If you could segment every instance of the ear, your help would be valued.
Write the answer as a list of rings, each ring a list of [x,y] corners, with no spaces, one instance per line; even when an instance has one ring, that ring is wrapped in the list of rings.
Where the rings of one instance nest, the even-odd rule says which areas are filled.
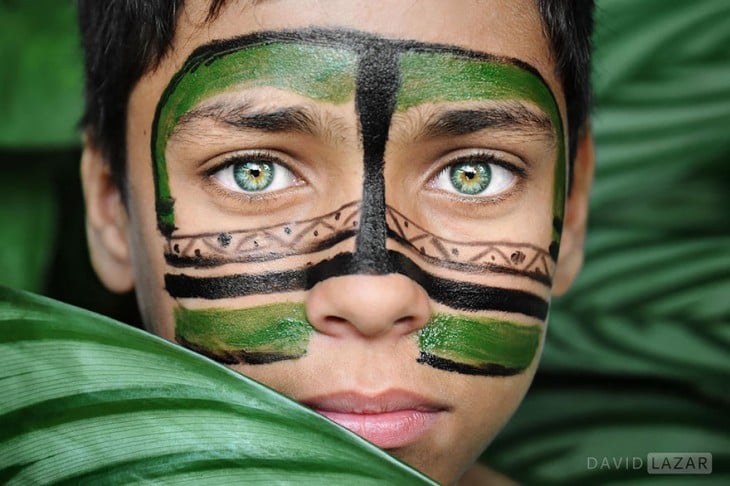
[[[125,292],[132,289],[134,282],[127,235],[128,217],[119,188],[113,181],[109,164],[98,149],[91,144],[86,136],[81,162],[81,176],[86,208],[86,230],[92,265],[99,278],[108,289],[115,292]]]
[[[586,231],[590,190],[593,178],[595,156],[592,132],[589,126],[582,133],[577,147],[576,156],[573,167],[572,182],[567,202],[559,255],[557,267],[553,282],[553,295],[558,296],[564,294],[569,288],[578,274],[582,266],[584,255],[584,246]]]

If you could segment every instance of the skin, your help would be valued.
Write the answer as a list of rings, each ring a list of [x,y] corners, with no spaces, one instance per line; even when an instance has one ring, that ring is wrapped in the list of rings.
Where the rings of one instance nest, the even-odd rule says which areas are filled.
[[[235,262],[223,267],[176,267],[170,264],[170,236],[207,233],[219,235],[311,220],[363,199],[363,145],[354,101],[336,94],[320,100],[274,86],[250,86],[226,90],[190,106],[213,101],[225,107],[246,104],[262,112],[293,105],[310,107],[326,128],[314,133],[272,133],[235,129],[210,119],[197,120],[180,133],[173,133],[163,150],[167,163],[176,230],[161,224],[151,149],[156,107],[168,85],[194,49],[218,39],[230,39],[254,32],[310,28],[348,28],[386,38],[443,44],[527,63],[535,69],[553,96],[561,126],[565,126],[565,103],[534,3],[506,1],[419,2],[417,9],[403,3],[334,1],[279,1],[258,3],[231,2],[213,22],[205,22],[208,3],[188,1],[182,13],[171,51],[157,70],[146,74],[131,92],[127,125],[129,196],[125,210],[99,151],[87,144],[82,163],[93,266],[108,288],[123,291],[135,286],[143,317],[151,331],[174,341],[176,332],[197,337],[215,351],[245,345],[263,355],[279,352],[281,359],[230,363],[233,368],[298,400],[349,390],[372,396],[390,389],[410,390],[444,405],[436,426],[417,442],[390,452],[443,483],[478,483],[486,472],[472,463],[517,408],[535,372],[543,334],[543,317],[510,310],[460,310],[456,292],[452,299],[436,299],[408,272],[373,271],[369,264],[322,279],[311,287],[210,299],[170,296],[165,275],[221,276],[235,274],[266,274],[304,267],[359,249],[356,235],[314,254],[298,252],[267,261]],[[402,95],[390,123],[383,167],[385,205],[425,232],[468,249],[486,243],[510,244],[547,253],[557,237],[552,220],[562,211],[560,153],[565,144],[555,133],[496,128],[460,136],[429,136],[422,133],[424,122],[444,108],[481,108],[494,105],[494,97],[484,100],[411,100]],[[407,256],[423,270],[452,281],[527,293],[549,303],[551,294],[565,291],[580,267],[592,154],[588,135],[580,142],[572,189],[563,218],[560,258],[546,267],[551,276],[547,282],[486,267],[468,272],[444,258],[430,260],[416,248],[390,238],[385,242],[387,250]],[[297,182],[271,196],[245,197],[220,188],[205,170],[217,166],[227,155],[254,148],[275,151],[297,174]],[[475,200],[437,189],[433,184],[441,169],[456,156],[476,150],[493,153],[524,170],[525,175],[497,197]],[[299,320],[289,342],[267,342],[268,330],[239,331],[247,325],[258,325],[276,313]],[[463,365],[500,365],[479,375],[435,365],[424,358],[423,352]],[[218,322],[222,330],[210,334],[205,322]],[[213,317],[222,310],[235,318],[228,320]],[[359,221],[370,221],[367,211],[359,211]],[[517,369],[500,375],[494,369]]]

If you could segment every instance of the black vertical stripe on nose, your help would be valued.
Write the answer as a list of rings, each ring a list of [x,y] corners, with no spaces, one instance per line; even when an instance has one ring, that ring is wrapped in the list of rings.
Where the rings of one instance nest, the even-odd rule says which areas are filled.
[[[355,106],[359,117],[363,148],[364,176],[360,226],[356,241],[352,273],[373,274],[385,274],[391,272],[386,245],[387,233],[385,204],[384,154],[391,120],[394,110],[400,81],[399,74],[399,52],[393,45],[385,42],[369,42],[361,44],[356,84]]]

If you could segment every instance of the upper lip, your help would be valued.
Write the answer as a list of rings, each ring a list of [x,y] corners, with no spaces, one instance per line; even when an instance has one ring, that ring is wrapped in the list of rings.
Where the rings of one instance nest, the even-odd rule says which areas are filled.
[[[450,407],[412,392],[398,389],[392,389],[372,395],[367,395],[353,391],[345,391],[313,397],[300,401],[305,405],[318,411],[358,414],[375,414],[386,413],[403,410],[414,410],[424,412],[432,412],[445,411]]]

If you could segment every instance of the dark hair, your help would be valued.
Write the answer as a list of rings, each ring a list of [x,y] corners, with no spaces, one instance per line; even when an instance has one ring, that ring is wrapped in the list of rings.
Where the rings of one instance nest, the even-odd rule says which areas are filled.
[[[551,44],[551,50],[555,59],[557,73],[562,85],[566,101],[567,111],[569,148],[569,161],[571,165],[575,157],[577,144],[591,108],[591,84],[590,80],[593,24],[594,0],[536,0],[546,35]]]
[[[78,14],[85,59],[85,109],[81,124],[87,131],[90,143],[96,146],[110,163],[112,176],[124,195],[125,191],[126,137],[127,105],[131,91],[138,80],[146,73],[157,67],[171,46],[179,13],[185,0],[77,0]],[[590,60],[593,23],[593,0],[535,0],[541,16],[544,30],[551,43],[551,48],[567,102],[569,149],[569,161],[574,159],[578,139],[590,107]],[[226,0],[210,0],[208,20],[214,19]]]

